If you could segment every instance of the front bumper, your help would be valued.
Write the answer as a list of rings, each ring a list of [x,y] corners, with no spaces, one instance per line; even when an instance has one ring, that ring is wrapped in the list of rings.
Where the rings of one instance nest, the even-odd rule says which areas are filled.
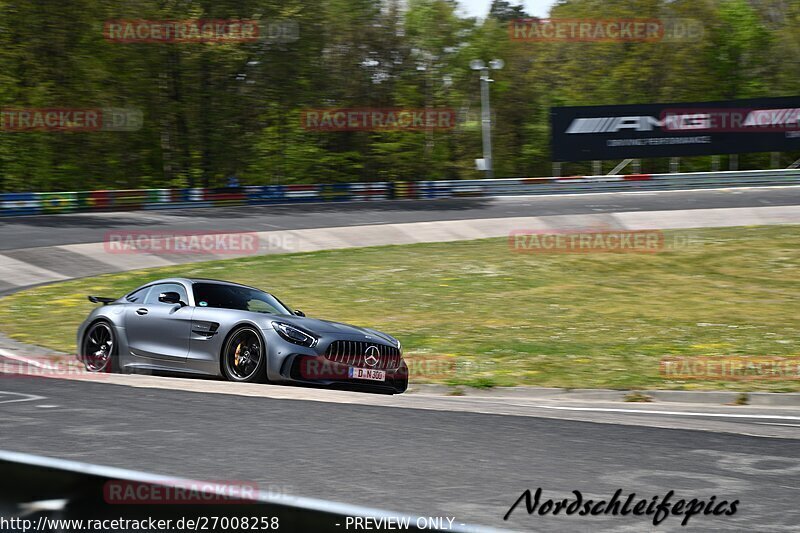
[[[408,384],[408,367],[402,358],[400,365],[393,369],[378,369],[385,374],[385,380],[381,381],[362,379],[355,379],[350,377],[350,368],[357,368],[349,365],[332,361],[323,356],[313,356],[298,354],[287,359],[285,368],[289,378],[293,381],[302,383],[332,385],[340,385],[380,390],[398,394],[406,391]]]

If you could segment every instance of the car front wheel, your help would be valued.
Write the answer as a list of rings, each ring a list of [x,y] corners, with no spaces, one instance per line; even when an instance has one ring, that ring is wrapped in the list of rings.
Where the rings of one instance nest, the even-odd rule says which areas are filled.
[[[264,343],[259,333],[253,328],[249,326],[239,328],[232,333],[225,344],[222,355],[222,368],[224,376],[230,381],[241,382],[262,382],[265,373],[266,353]]]

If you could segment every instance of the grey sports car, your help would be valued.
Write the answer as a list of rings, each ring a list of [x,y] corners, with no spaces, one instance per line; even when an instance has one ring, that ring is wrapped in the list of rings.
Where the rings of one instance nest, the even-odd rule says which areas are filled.
[[[391,336],[375,330],[306,317],[301,311],[293,311],[273,295],[252,287],[223,281],[203,279],[169,278],[148,283],[117,299],[89,296],[90,301],[103,304],[92,311],[77,331],[78,358],[91,372],[173,372],[209,376],[221,376],[236,382],[287,382],[364,388],[391,393],[404,393],[408,383],[408,367],[403,359],[400,342]]]

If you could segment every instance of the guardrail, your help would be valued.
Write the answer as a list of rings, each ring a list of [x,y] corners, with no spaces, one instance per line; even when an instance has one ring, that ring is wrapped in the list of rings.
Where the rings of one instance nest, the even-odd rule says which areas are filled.
[[[465,180],[375,182],[369,183],[303,184],[255,186],[246,186],[234,188],[145,189],[66,192],[29,192],[0,194],[0,216],[12,216],[91,211],[109,211],[245,205],[409,199],[432,199],[513,195],[523,195],[681,189],[697,189],[723,187],[752,186],[800,185],[800,169],[767,170],[666,174],[649,174]]]
[[[255,490],[248,484],[228,485],[218,482],[195,481],[0,450],[0,531],[10,533],[89,530],[102,531],[132,530],[195,531],[247,531],[258,530],[339,532],[354,528],[355,517],[368,518],[372,529],[384,530],[379,524],[403,522],[403,530],[416,531],[422,530],[487,533],[501,530],[443,520],[437,523],[434,517],[414,516],[322,500]],[[169,527],[154,525],[139,528],[131,523],[154,524],[171,520]],[[107,524],[100,527],[86,527],[89,520],[94,524]]]

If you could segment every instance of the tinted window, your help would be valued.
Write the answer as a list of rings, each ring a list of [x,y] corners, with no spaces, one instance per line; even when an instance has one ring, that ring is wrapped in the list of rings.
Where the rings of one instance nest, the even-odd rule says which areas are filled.
[[[193,290],[197,307],[208,307],[241,310],[271,314],[290,315],[290,311],[279,302],[276,298],[269,294],[259,290],[236,286],[212,283],[194,283]]]
[[[181,297],[181,301],[188,304],[188,299],[186,291],[182,285],[177,283],[167,283],[161,284],[154,285],[144,301],[145,304],[153,304],[160,303],[158,300],[159,295],[168,292],[177,292]]]

